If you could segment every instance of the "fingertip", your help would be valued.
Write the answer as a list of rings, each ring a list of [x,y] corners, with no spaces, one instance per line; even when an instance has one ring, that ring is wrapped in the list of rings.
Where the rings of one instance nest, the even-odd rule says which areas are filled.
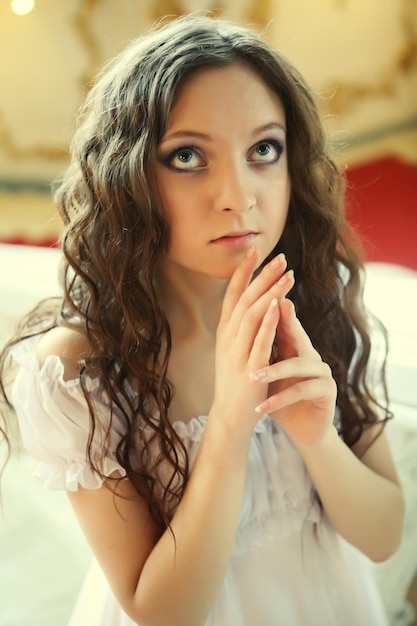
[[[295,309],[295,305],[294,304],[291,300],[287,298],[283,298],[280,304],[281,312],[285,321],[290,321],[294,318],[296,317]]]
[[[251,245],[247,251],[245,255],[246,260],[247,259],[250,259],[257,255],[258,252],[256,247],[253,245]]]

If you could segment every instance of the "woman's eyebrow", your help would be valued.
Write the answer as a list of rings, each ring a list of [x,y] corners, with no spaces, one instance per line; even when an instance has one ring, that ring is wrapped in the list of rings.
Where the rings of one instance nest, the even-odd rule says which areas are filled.
[[[270,123],[260,126],[254,129],[252,134],[255,135],[264,132],[268,130],[272,130],[277,129],[281,130],[285,132],[287,130],[286,129],[285,125],[277,122],[270,122]]]
[[[205,133],[197,131],[185,129],[183,130],[179,130],[172,133],[169,133],[162,137],[161,142],[162,143],[169,140],[177,138],[190,137],[194,137],[206,140],[207,141],[212,141],[212,137]]]
[[[206,140],[207,141],[211,141],[214,139],[208,134],[203,132],[187,129],[180,129],[180,130],[167,134],[162,138],[161,143],[168,141],[172,139],[188,137],[194,137]],[[285,132],[286,130],[285,125],[277,122],[271,122],[255,128],[251,133],[251,135],[256,135],[262,132],[269,130],[279,129]]]

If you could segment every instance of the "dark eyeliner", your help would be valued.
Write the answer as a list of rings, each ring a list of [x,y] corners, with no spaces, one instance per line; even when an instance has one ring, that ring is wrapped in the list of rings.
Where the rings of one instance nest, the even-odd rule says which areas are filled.
[[[275,149],[277,153],[277,158],[273,161],[271,162],[276,162],[280,157],[284,151],[285,147],[285,144],[277,139],[267,138],[257,144],[267,143],[272,145]]]
[[[282,155],[284,151],[285,147],[285,143],[275,138],[265,138],[255,143],[251,149],[251,153],[257,150],[259,146],[266,144],[270,146],[275,151],[276,155],[272,160],[253,159],[252,162],[258,165],[263,166],[273,165],[277,163]]]
[[[174,149],[169,154],[165,156],[161,155],[161,160],[163,164],[170,169],[177,172],[185,172],[189,171],[185,168],[184,169],[173,166],[172,163],[173,159],[182,151],[189,151],[193,153],[197,153],[195,146],[188,145],[184,145]]]

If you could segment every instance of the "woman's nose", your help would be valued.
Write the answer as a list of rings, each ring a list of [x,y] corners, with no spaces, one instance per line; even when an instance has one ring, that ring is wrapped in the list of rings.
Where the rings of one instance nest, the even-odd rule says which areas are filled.
[[[211,180],[213,200],[215,210],[221,212],[226,211],[245,212],[253,208],[256,202],[256,197],[251,180],[250,174],[242,164],[224,164],[218,167]]]

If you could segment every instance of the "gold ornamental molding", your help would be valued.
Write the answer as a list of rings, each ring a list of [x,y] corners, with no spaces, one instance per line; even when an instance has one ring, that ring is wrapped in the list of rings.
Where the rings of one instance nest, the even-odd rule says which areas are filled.
[[[88,54],[88,67],[81,77],[81,84],[83,92],[85,92],[102,62],[98,43],[91,25],[93,17],[100,4],[100,0],[81,0],[79,8],[74,17],[73,24],[78,37]],[[11,160],[22,160],[35,158],[44,161],[63,161],[68,159],[68,148],[63,146],[56,146],[49,144],[37,144],[27,147],[21,147],[15,141],[11,132],[7,127],[0,111],[0,146]],[[271,20],[271,0],[251,0],[241,19],[253,23],[264,26]],[[186,10],[181,0],[158,0],[153,3],[151,21],[153,22],[165,16],[173,16],[185,14]],[[227,10],[227,2],[214,2],[205,8],[216,16]]]
[[[389,95],[395,92],[397,77],[413,70],[417,63],[417,37],[415,19],[413,22],[413,13],[415,9],[415,0],[402,0],[402,18],[403,44],[402,48],[376,84],[341,82],[331,89],[334,94],[328,103],[328,111],[332,114],[338,116],[345,112],[361,99]],[[79,0],[79,7],[73,19],[73,27],[81,44],[87,52],[87,68],[79,79],[83,93],[102,62],[99,43],[92,27],[92,20],[102,0]],[[68,159],[68,148],[64,146],[39,143],[31,146],[23,147],[17,144],[0,111],[0,147],[11,160],[19,161],[35,158],[44,161],[63,161]],[[273,5],[272,0],[249,0],[241,7],[233,0],[214,0],[205,3],[205,9],[216,15],[226,13],[232,9],[240,13],[238,18],[241,22],[266,27],[277,13],[277,6]],[[181,15],[187,12],[186,2],[182,0],[152,0],[148,15],[149,21],[154,22],[163,17]],[[339,8],[348,6],[350,0],[334,0]]]
[[[272,16],[271,0],[250,0],[247,7],[243,9],[238,19],[247,24],[255,24],[261,26],[265,26],[269,23]],[[187,7],[187,3],[181,0],[154,0],[152,7],[149,13],[149,21],[152,23],[156,22],[162,18],[174,18],[185,14],[189,12],[189,7]],[[205,11],[215,16],[219,16],[228,12],[231,8],[235,9],[237,5],[234,0],[229,0],[217,1],[215,0],[211,2],[204,2],[204,6],[199,9]],[[200,10],[196,7],[196,11]]]
[[[40,144],[28,147],[20,147],[14,141],[11,133],[7,128],[1,115],[0,116],[0,145],[2,148],[11,159],[17,160],[35,158],[47,161],[63,160],[68,158],[68,148],[45,145]]]
[[[101,62],[98,46],[91,27],[91,20],[93,14],[101,0],[81,0],[79,8],[74,18],[74,26],[78,36],[82,44],[87,50],[89,61],[89,66],[87,70],[81,78],[81,84],[84,91]],[[0,146],[11,160],[22,160],[35,158],[44,161],[63,161],[67,160],[69,155],[67,147],[47,144],[37,144],[27,147],[21,147],[13,139],[12,132],[8,129],[0,111]]]
[[[152,7],[149,12],[148,16],[151,23],[155,23],[162,18],[174,19],[176,17],[183,15],[188,12],[186,8],[181,0],[154,0]],[[218,9],[214,10],[214,4],[218,5],[220,3],[213,3],[213,7],[209,5],[205,7],[206,10],[218,14]]]
[[[100,54],[98,43],[91,27],[92,17],[100,3],[100,0],[82,0],[80,7],[74,18],[74,25],[80,40],[84,46],[89,56],[89,67],[81,78],[83,89],[86,90],[91,82],[96,72],[102,61]]]
[[[247,13],[247,20],[248,24],[254,24],[260,26],[265,27],[269,24],[271,20],[276,14],[276,8],[273,12],[271,4],[271,0],[261,0],[263,1],[252,0],[252,1]]]
[[[328,111],[335,116],[340,116],[352,107],[358,101],[367,98],[374,98],[380,96],[389,96],[395,93],[397,79],[399,75],[404,75],[411,71],[417,64],[417,35],[415,21],[413,17],[416,5],[415,0],[403,0],[402,18],[401,18],[404,42],[402,47],[393,61],[390,66],[383,74],[378,83],[371,85],[364,83],[341,82],[332,87],[333,94],[328,103]]]

